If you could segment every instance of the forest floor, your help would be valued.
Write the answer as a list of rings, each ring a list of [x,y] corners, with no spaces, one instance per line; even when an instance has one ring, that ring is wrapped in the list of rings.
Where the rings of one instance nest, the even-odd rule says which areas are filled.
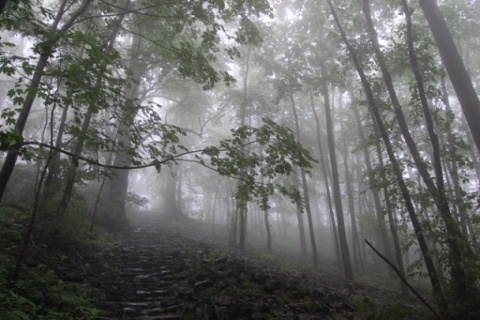
[[[358,284],[348,284],[331,270],[332,266],[322,266],[313,271],[309,263],[287,254],[265,254],[263,242],[256,247],[252,238],[245,252],[241,252],[228,245],[226,230],[218,228],[214,235],[209,226],[187,218],[168,220],[153,214],[136,214],[127,230],[117,234],[114,241],[101,232],[89,233],[71,223],[59,220],[58,227],[49,222],[47,226],[36,228],[42,236],[31,239],[18,281],[11,281],[10,276],[14,267],[18,244],[22,242],[24,224],[17,213],[2,211],[0,222],[0,320],[44,320],[92,320],[134,319],[145,320],[182,319],[209,320],[250,319],[285,319],[350,319],[354,320],[375,319],[433,319],[430,313],[412,297],[405,299],[393,290],[382,290]]]
[[[302,262],[255,253],[241,253],[228,247],[224,236],[209,235],[204,232],[206,227],[196,222],[185,219],[169,221],[151,216],[146,216],[133,222],[131,230],[124,234],[119,245],[101,252],[102,268],[108,267],[108,273],[103,272],[97,282],[104,295],[98,304],[100,312],[99,320],[126,319],[160,320],[165,319],[306,319],[427,319],[432,317],[414,300],[405,300],[394,292],[371,289],[355,289],[340,278],[305,268]]]

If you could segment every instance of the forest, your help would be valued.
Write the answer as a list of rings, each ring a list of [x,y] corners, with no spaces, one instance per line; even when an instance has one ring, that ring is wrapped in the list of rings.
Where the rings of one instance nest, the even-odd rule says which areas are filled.
[[[480,319],[480,121],[480,55],[480,0],[82,0],[0,0],[0,319],[391,319]]]

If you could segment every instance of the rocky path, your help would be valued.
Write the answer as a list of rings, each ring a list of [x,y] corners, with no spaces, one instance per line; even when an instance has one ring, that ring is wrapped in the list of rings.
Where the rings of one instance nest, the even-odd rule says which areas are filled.
[[[352,300],[347,291],[337,290],[320,285],[307,275],[296,272],[289,272],[259,261],[254,261],[237,254],[217,249],[213,244],[208,244],[195,235],[195,230],[184,227],[180,233],[177,225],[160,221],[147,220],[126,234],[120,246],[102,253],[102,259],[107,264],[105,277],[102,277],[101,289],[104,293],[104,299],[99,304],[100,315],[97,320],[124,319],[161,320],[166,319],[200,319],[211,320],[246,319],[360,319],[354,309]]]

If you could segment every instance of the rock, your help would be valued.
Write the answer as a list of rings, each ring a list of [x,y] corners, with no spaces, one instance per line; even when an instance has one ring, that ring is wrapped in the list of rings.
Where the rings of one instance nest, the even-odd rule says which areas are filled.
[[[209,279],[205,279],[207,280],[200,281],[195,283],[194,285],[195,289],[205,288],[206,287],[211,284],[211,280]]]
[[[98,277],[101,290],[105,292],[105,298],[98,305],[103,320],[123,319],[128,318],[140,320],[165,320],[188,319],[211,320],[250,319],[259,320],[275,318],[279,320],[354,319],[353,307],[346,296],[336,288],[334,295],[329,287],[321,285],[309,274],[272,267],[263,260],[257,263],[255,259],[246,257],[239,253],[224,253],[218,258],[211,254],[218,252],[212,244],[200,243],[204,240],[191,240],[196,234],[196,228],[186,227],[172,237],[174,230],[168,222],[164,224],[149,223],[126,235],[124,241],[129,244],[114,250],[106,250],[94,257],[109,268],[105,279]]]

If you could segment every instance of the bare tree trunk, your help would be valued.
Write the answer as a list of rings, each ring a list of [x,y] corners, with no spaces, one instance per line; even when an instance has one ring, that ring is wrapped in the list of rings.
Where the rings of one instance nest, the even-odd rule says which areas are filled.
[[[142,45],[139,33],[139,27],[137,24],[136,31],[133,35],[132,42],[130,46],[130,63],[129,68],[131,74],[123,90],[127,99],[127,105],[122,107],[123,112],[121,121],[119,125],[116,142],[121,148],[116,154],[113,163],[114,166],[130,166],[131,162],[128,156],[129,149],[131,148],[131,129],[138,111],[137,101],[139,93],[139,87],[142,76],[147,66],[138,58],[141,54]],[[110,184],[108,202],[113,212],[115,212],[120,223],[126,223],[126,198],[128,190],[129,178],[129,170],[113,170],[113,175]],[[173,212],[176,214],[179,209],[175,200],[175,207]],[[127,0],[126,9],[130,4],[130,0]]]
[[[341,127],[344,138],[344,158],[345,180],[349,212],[352,231],[352,244],[353,266],[357,271],[360,266],[360,261],[358,249],[359,247],[358,241],[359,242],[357,227],[353,190],[352,183],[352,175],[349,169],[348,163],[349,159],[348,152],[348,147],[346,139],[346,135],[345,128],[342,122]]]
[[[342,262],[338,237],[338,234],[335,222],[333,206],[332,202],[332,198],[330,190],[330,176],[326,162],[322,144],[322,137],[321,128],[317,111],[315,105],[313,95],[314,94],[310,93],[310,99],[312,111],[313,112],[316,124],[317,138],[317,143],[319,151],[320,157],[320,162],[324,179],[324,182],[326,194],[328,208],[332,229],[333,241],[335,245],[335,249],[337,261],[337,264],[340,266]]]
[[[311,209],[307,181],[305,171],[303,168],[300,168],[300,175],[302,183],[305,205],[305,210],[307,215],[307,219],[309,231],[310,240],[312,252],[313,264],[313,268],[318,268],[318,255],[315,237],[314,227]],[[295,127],[296,139],[300,144],[301,138],[300,126],[294,98],[292,93],[290,93],[290,101],[292,105],[292,109],[294,117],[295,123]]]
[[[332,177],[334,201],[336,210],[337,226],[343,266],[344,275],[348,281],[354,281],[354,276],[350,256],[347,239],[344,220],[340,187],[340,183],[337,165],[337,161],[335,151],[335,141],[333,129],[333,119],[330,108],[330,101],[328,87],[325,79],[322,83],[322,92],[324,99],[326,124],[327,130],[327,137],[329,148],[330,161],[332,172]],[[323,60],[321,63],[321,72],[324,77],[327,77]]]
[[[435,0],[419,0],[420,6],[427,20],[438,47],[439,51],[441,57],[456,93],[476,145],[478,151],[480,152],[480,127],[477,120],[480,119],[480,101],[456,45],[443,16]]]
[[[386,228],[379,192],[376,188],[370,188],[371,194],[373,198],[378,226],[380,238],[380,244],[379,248],[384,252],[388,259],[392,259],[392,254],[389,243]],[[372,178],[369,173],[373,171],[372,163],[368,149],[366,145],[365,145],[367,141],[364,129],[362,124],[359,110],[357,105],[353,102],[352,106],[357,124],[357,128],[359,135],[361,145],[363,145],[363,152],[368,178],[370,185],[373,183]]]
[[[243,79],[243,95],[240,112],[240,125],[243,127],[246,123],[247,114],[248,86],[248,82],[250,67],[250,63],[251,45],[248,45],[248,49],[246,57],[245,67],[245,71]],[[247,228],[247,203],[242,200],[237,200],[236,204],[237,206],[236,211],[238,215],[240,225],[239,226],[239,248],[243,249],[245,245]],[[242,181],[239,181],[237,188],[240,188],[242,184]]]
[[[387,183],[385,181],[383,182],[384,188],[383,186],[384,197],[390,230],[393,240],[395,257],[396,259],[396,264],[398,271],[403,279],[406,279],[405,269],[404,268],[401,250],[400,243],[398,237],[397,226],[397,222],[394,214],[387,187],[386,188]],[[383,156],[379,140],[376,145],[376,149],[379,161],[379,165],[384,168]],[[400,286],[403,297],[408,294],[408,289],[404,282],[400,280]]]
[[[301,211],[299,206],[297,204],[296,209],[296,214],[298,223],[300,243],[301,255],[303,259],[306,259],[307,255],[307,251],[306,240],[304,223],[303,219],[303,215]],[[292,177],[295,189],[299,189],[300,185],[299,179],[297,174],[293,172]]]

